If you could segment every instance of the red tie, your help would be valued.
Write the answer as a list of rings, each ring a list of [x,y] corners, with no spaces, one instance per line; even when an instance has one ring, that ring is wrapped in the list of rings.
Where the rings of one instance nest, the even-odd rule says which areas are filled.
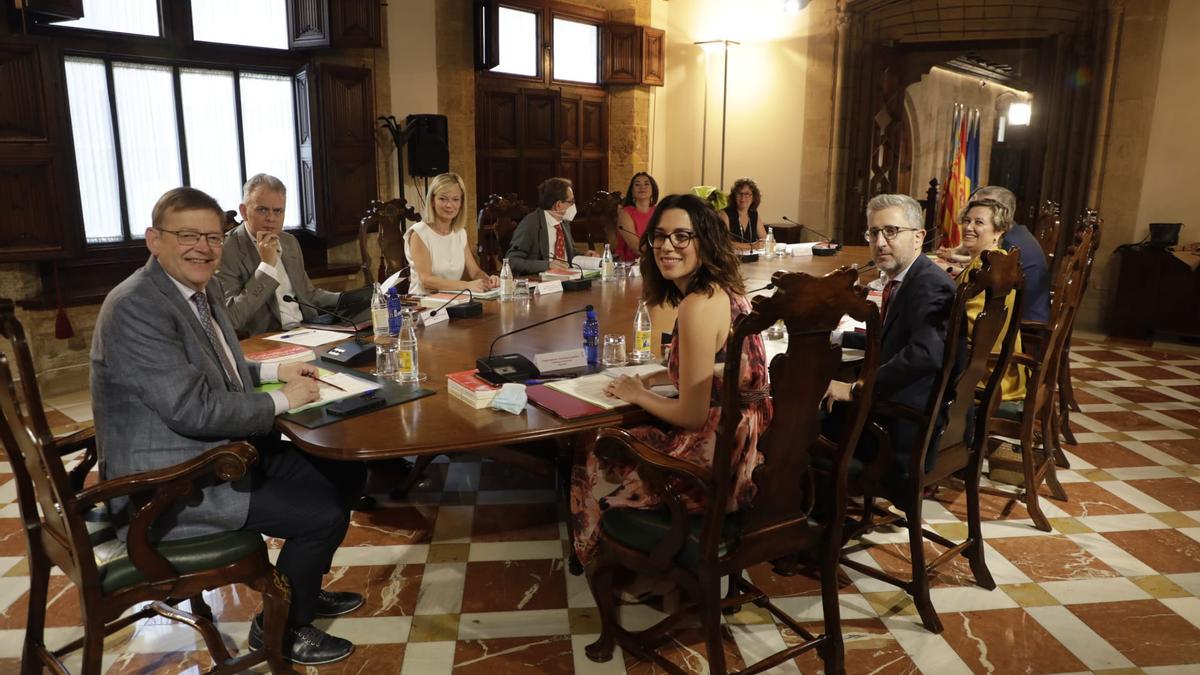
[[[891,280],[886,285],[882,293],[881,304],[881,320],[885,319],[891,297],[895,289],[900,283],[898,280]]]
[[[554,247],[554,258],[565,262],[567,259],[565,244],[565,236],[562,224],[561,222],[556,224],[556,239]]]

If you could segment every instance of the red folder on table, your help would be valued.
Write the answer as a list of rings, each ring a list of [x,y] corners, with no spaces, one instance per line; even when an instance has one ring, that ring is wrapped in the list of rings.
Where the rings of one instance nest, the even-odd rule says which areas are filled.
[[[570,395],[549,388],[542,384],[527,386],[526,393],[529,401],[540,407],[553,413],[563,419],[573,419],[611,412],[600,407]]]

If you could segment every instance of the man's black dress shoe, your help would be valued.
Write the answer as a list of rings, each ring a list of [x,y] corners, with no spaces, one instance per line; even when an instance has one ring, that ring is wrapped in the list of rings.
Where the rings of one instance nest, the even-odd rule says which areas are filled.
[[[312,666],[332,663],[348,657],[354,650],[354,644],[347,640],[329,634],[311,625],[290,628],[285,632],[283,649],[284,657],[299,665]],[[262,614],[257,614],[252,622],[248,641],[250,649],[259,650],[263,648]]]
[[[333,617],[343,615],[354,611],[364,604],[364,598],[361,594],[353,592],[337,592],[322,590],[317,593],[316,615],[320,617]]]

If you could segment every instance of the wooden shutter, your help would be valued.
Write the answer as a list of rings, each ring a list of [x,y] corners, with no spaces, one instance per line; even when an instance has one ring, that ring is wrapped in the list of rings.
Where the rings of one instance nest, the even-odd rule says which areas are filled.
[[[330,46],[337,48],[366,47],[377,47],[381,45],[380,27],[381,23],[380,14],[381,8],[379,0],[329,0],[330,36]]]
[[[317,228],[319,209],[317,189],[321,176],[314,158],[314,121],[317,117],[317,95],[313,88],[314,77],[312,68],[307,66],[293,74],[294,86],[296,127],[298,151],[298,169],[300,184],[300,204],[302,215],[301,224],[307,230],[315,232]]]
[[[330,46],[329,16],[329,7],[326,0],[286,0],[289,49],[310,49]]]
[[[377,176],[375,158],[373,84],[371,69],[358,67],[323,64],[316,67],[320,84],[320,119],[318,139],[324,187],[324,203],[316,233],[323,237],[344,239],[358,234],[358,221],[371,200],[377,197]]]

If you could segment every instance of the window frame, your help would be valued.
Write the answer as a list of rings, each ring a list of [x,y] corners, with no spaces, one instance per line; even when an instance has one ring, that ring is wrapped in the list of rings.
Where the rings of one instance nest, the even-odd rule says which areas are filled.
[[[494,80],[538,84],[548,87],[559,86],[597,90],[603,90],[605,85],[602,79],[603,48],[603,28],[607,20],[607,11],[551,0],[500,0],[497,6],[535,13],[537,17],[538,74],[533,77],[495,71],[484,68],[477,71],[478,75]],[[555,18],[593,25],[597,28],[596,83],[554,79],[553,73],[553,22]]]
[[[578,87],[603,88],[602,75],[603,47],[603,32],[604,20],[599,20],[571,11],[563,9],[559,6],[550,11],[547,24],[549,30],[548,47],[548,65],[549,73],[548,80],[550,84]],[[554,77],[554,55],[553,51],[554,35],[553,31],[555,19],[590,25],[596,27],[596,48],[595,75],[596,81],[592,83],[574,80],[558,79]]]

